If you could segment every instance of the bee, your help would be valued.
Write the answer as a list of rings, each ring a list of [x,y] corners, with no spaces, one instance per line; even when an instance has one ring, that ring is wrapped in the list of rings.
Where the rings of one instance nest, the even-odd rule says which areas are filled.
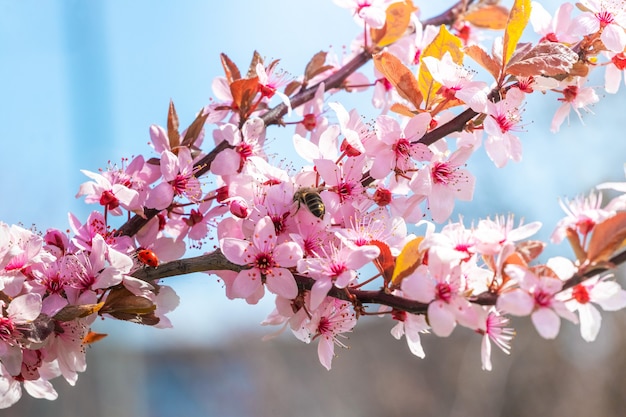
[[[300,187],[295,193],[293,197],[293,201],[298,203],[298,210],[300,209],[301,205],[305,205],[312,214],[317,217],[321,219],[325,216],[325,206],[319,192],[317,188],[309,187]]]

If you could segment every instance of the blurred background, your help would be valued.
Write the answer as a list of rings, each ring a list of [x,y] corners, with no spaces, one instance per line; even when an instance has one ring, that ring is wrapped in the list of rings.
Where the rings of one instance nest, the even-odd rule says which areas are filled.
[[[260,338],[273,330],[257,325],[273,307],[269,298],[255,306],[226,299],[214,276],[199,274],[169,279],[181,298],[181,305],[171,316],[175,329],[160,330],[121,322],[97,322],[93,330],[110,334],[88,350],[88,371],[80,376],[76,387],[54,380],[60,398],[53,403],[24,396],[16,407],[0,411],[1,416],[133,416],[137,417],[198,416],[405,416],[533,416],[537,415],[620,416],[626,403],[623,394],[626,312],[605,314],[598,341],[589,344],[581,340],[576,327],[564,323],[557,341],[544,341],[525,320],[514,323],[518,332],[511,357],[494,349],[494,372],[480,371],[480,336],[461,328],[445,340],[426,335],[422,338],[427,357],[423,361],[411,355],[404,340],[397,342],[389,334],[391,319],[362,319],[347,342],[352,349],[338,351],[330,373],[318,364],[316,346],[306,346],[286,334],[266,342]],[[0,127],[0,196],[0,220],[45,230],[50,227],[66,229],[68,211],[84,220],[93,208],[73,198],[84,178],[79,169],[95,170],[141,153],[150,155],[148,129],[151,124],[165,125],[169,100],[173,100],[184,128],[201,108],[210,102],[212,78],[223,74],[218,54],[224,52],[242,69],[246,68],[255,49],[269,60],[281,59],[280,68],[297,75],[316,52],[330,48],[339,54],[360,31],[346,10],[338,8],[330,1],[285,0],[209,2],[205,1],[37,0],[0,0]],[[529,221],[540,220],[545,224],[538,238],[547,239],[562,214],[557,199],[584,193],[601,181],[624,181],[625,143],[622,124],[625,95],[604,95],[601,69],[592,81],[602,98],[582,124],[574,114],[557,135],[549,133],[550,119],[559,105],[556,96],[530,97],[524,111],[524,162],[497,170],[480,149],[468,163],[477,180],[474,202],[457,206],[466,221],[511,212]],[[368,108],[371,92],[340,98],[346,107]],[[425,18],[440,12],[452,2],[416,2]],[[292,128],[268,131],[275,144],[291,140]],[[565,244],[549,249],[549,255],[571,255]],[[552,14],[559,2],[543,1]]]

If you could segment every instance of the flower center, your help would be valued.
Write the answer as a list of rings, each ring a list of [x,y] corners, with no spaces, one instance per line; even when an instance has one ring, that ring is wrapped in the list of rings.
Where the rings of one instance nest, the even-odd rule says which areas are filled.
[[[317,119],[315,115],[315,114],[310,113],[305,115],[304,116],[302,122],[301,122],[304,126],[307,131],[311,131],[314,130],[317,124]]]
[[[574,299],[581,304],[585,304],[589,302],[590,301],[590,297],[587,289],[584,285],[580,284],[578,284],[573,288],[572,293]]]
[[[398,158],[402,157],[406,157],[410,156],[410,145],[409,141],[405,138],[401,138],[396,141],[392,148]]]
[[[541,307],[549,307],[551,303],[552,297],[552,295],[543,291],[538,291],[538,292],[534,294],[535,302],[535,303]]]
[[[611,60],[614,65],[620,70],[622,70],[626,69],[626,56],[622,51],[621,53],[614,55]]]
[[[455,170],[446,162],[435,162],[431,170],[432,174],[433,180],[436,184],[442,184],[447,185],[450,181]]]
[[[0,340],[5,341],[3,342],[8,342],[12,341],[15,337],[16,328],[14,324],[10,318],[6,317],[0,317]]]
[[[452,290],[449,284],[444,282],[442,283],[438,283],[435,290],[436,290],[436,296],[437,298],[446,302],[449,302],[452,297]]]
[[[335,264],[335,263],[330,266],[330,270],[332,274],[332,278],[336,278],[338,277],[347,270],[347,267],[343,264]]]
[[[266,275],[271,272],[271,268],[275,265],[272,255],[268,253],[259,253],[256,257],[254,264],[261,272],[261,274]]]
[[[561,101],[566,102],[571,102],[575,100],[578,94],[578,87],[576,86],[569,86],[564,89],[563,93],[564,97],[557,100]]]
[[[107,209],[112,210],[118,207],[119,205],[119,201],[112,191],[108,190],[105,190],[101,195],[100,199],[100,203],[102,206],[106,206]]]
[[[599,20],[601,28],[603,28],[614,22],[614,18],[613,14],[607,11],[603,11],[596,13],[595,17]]]

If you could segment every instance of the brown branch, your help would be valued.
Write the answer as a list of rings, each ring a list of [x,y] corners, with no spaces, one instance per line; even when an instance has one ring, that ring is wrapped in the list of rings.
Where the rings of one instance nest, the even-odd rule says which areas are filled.
[[[246,268],[228,261],[219,249],[212,253],[191,258],[183,259],[165,263],[155,268],[144,268],[132,273],[134,277],[147,281],[153,281],[164,278],[198,272],[206,272],[227,270],[237,272]],[[427,312],[428,304],[390,294],[382,290],[362,290],[348,287],[343,289],[332,287],[328,294],[331,297],[351,302],[360,305],[369,304],[382,305],[413,314],[423,314]],[[614,268],[607,266],[593,269],[581,274],[576,274],[564,283],[563,290],[570,288],[591,277],[607,271]],[[487,306],[496,305],[498,294],[490,292],[485,292],[469,298],[470,302],[480,305]],[[314,278],[298,274],[294,274],[299,290],[304,291],[310,290],[315,282]],[[616,266],[626,262],[626,251],[612,257],[607,265]]]

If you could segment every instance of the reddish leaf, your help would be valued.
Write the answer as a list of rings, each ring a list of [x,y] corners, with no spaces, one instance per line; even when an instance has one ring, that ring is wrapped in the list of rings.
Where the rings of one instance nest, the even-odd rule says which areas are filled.
[[[374,65],[396,89],[401,96],[413,104],[415,108],[419,108],[423,98],[420,92],[418,82],[411,70],[404,65],[397,57],[388,52],[382,52],[374,56]]]
[[[313,56],[306,66],[304,74],[304,85],[309,80],[315,77],[315,76],[333,68],[333,65],[324,65],[327,56],[327,52],[321,51]]]
[[[479,46],[477,45],[471,45],[464,48],[465,54],[469,56],[476,62],[489,72],[496,80],[500,73],[500,66],[501,62],[495,59]]]
[[[232,82],[241,78],[240,72],[238,68],[234,62],[230,60],[230,58],[225,54],[221,52],[220,58],[221,56],[221,61],[223,66],[228,84],[231,84]]]
[[[527,264],[537,258],[543,251],[546,245],[544,242],[531,240],[532,241],[522,241],[516,245],[516,251],[523,259]]]
[[[263,59],[259,53],[255,50],[253,53],[253,56],[247,73],[246,78],[252,78],[256,76],[257,76],[256,67],[258,63],[262,63],[263,65]]]
[[[620,212],[595,226],[587,250],[587,261],[591,264],[596,264],[604,261],[608,261],[613,254],[622,246],[626,237],[626,212]]]
[[[380,249],[380,254],[373,262],[376,267],[383,277],[384,279],[384,283],[385,289],[390,282],[391,282],[394,270],[395,265],[394,258],[391,253],[389,246],[385,243],[377,240],[374,240],[369,243],[376,246]]]
[[[231,93],[233,98],[234,107],[239,111],[240,116],[243,118],[247,118],[252,105],[252,102],[258,91],[258,77],[252,77],[254,78],[241,79],[234,81],[230,86]]]
[[[175,149],[179,146],[180,142],[179,127],[179,120],[175,108],[174,104],[171,99],[168,111],[167,128],[167,133],[170,145],[170,149]]]
[[[296,80],[294,80],[289,83],[286,86],[283,93],[289,97],[290,96],[298,90],[302,85],[302,83]]]
[[[202,131],[207,118],[208,118],[209,112],[199,111],[198,115],[185,132],[183,140],[181,145],[187,147],[192,148],[195,142],[199,137]]]
[[[549,42],[542,42],[535,46],[531,46],[523,45],[513,56],[509,62],[505,71],[509,74],[523,77],[541,75],[548,76],[552,76],[569,73],[572,68],[579,59],[578,54],[573,51],[569,48],[559,43]]]

